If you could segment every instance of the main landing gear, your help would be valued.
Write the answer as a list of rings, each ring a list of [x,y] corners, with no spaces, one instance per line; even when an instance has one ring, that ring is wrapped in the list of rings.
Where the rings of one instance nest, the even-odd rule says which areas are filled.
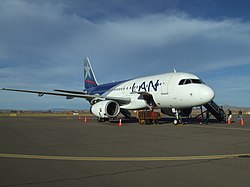
[[[99,117],[97,118],[98,122],[104,122],[109,121],[109,118],[103,118]]]
[[[182,119],[180,114],[180,110],[173,108],[172,107],[172,111],[175,115],[176,119],[174,119],[173,123],[175,124],[173,125],[181,124],[182,123]]]

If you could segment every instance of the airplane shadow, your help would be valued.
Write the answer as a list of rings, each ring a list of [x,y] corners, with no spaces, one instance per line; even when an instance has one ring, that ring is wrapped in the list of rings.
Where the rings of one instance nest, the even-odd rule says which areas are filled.
[[[195,118],[182,118],[182,124],[204,124],[208,125],[216,123],[218,124],[219,123],[218,120],[214,119],[210,119],[207,121]],[[109,120],[110,123],[113,123],[118,124],[120,119],[123,121],[121,122],[125,124],[134,123],[138,123],[139,125],[139,122],[137,118],[136,117],[133,117],[129,118],[118,118]],[[164,124],[173,124],[173,122],[175,118],[161,118],[159,121],[159,125]],[[145,124],[148,125],[154,125],[152,124]]]

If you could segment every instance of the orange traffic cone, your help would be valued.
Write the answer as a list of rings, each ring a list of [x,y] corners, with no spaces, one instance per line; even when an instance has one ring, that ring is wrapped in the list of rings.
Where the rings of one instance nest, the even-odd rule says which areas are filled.
[[[229,117],[228,120],[228,125],[230,125],[231,121]]]
[[[85,115],[84,120],[84,122],[87,123],[87,117]]]
[[[241,126],[245,125],[244,124],[244,119],[242,117],[241,122]]]
[[[122,125],[122,120],[120,118],[118,126],[121,127]]]

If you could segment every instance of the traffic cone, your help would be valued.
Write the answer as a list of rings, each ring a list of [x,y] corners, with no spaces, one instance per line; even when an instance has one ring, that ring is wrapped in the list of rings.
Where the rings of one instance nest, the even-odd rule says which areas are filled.
[[[87,117],[85,115],[84,120],[84,122],[87,123]]]
[[[245,125],[244,124],[244,119],[242,117],[241,122],[241,126]]]
[[[122,125],[122,120],[120,118],[118,126],[121,127]]]
[[[230,125],[231,121],[229,117],[228,120],[228,125]]]

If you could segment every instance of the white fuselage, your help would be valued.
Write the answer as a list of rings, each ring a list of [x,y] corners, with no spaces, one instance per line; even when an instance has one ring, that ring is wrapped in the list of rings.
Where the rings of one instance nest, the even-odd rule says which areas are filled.
[[[162,108],[187,108],[202,105],[207,103],[214,98],[214,93],[212,89],[208,86],[201,82],[199,78],[193,74],[176,72],[178,73],[169,73],[152,76],[138,78],[124,82],[118,85],[105,93],[106,96],[111,97],[119,97],[130,98],[131,102],[129,104],[121,106],[121,108],[128,109],[135,109],[144,108],[148,107],[148,103],[143,99],[139,98],[143,94],[148,94],[152,95],[154,101],[157,107]]]

